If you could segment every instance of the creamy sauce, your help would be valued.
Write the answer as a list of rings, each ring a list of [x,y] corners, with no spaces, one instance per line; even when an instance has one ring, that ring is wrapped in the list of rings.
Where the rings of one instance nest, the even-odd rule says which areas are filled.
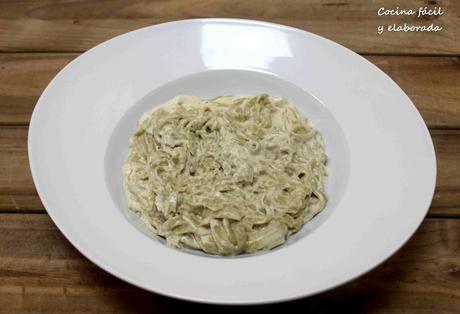
[[[168,244],[174,247],[197,249],[211,254],[232,255],[271,249],[285,242],[288,237],[296,232],[325,206],[324,184],[326,158],[320,134],[309,125],[306,119],[287,100],[262,94],[255,96],[223,96],[206,101],[194,96],[178,96],[167,103],[153,109],[142,116],[137,130],[130,140],[129,151],[123,166],[124,189],[129,208],[137,212],[154,233],[166,238]]]

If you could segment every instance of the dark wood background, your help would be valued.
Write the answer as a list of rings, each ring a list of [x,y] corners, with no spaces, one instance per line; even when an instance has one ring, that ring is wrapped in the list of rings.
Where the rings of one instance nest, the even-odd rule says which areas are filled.
[[[283,311],[297,306],[304,312],[325,313],[336,311],[353,312],[406,312],[423,313],[460,312],[460,65],[460,1],[386,0],[304,0],[245,0],[235,1],[213,0],[132,1],[128,0],[102,1],[41,0],[33,1],[14,1],[0,0],[0,312],[154,312],[163,313],[177,310],[213,312],[248,311],[274,309]],[[27,154],[27,131],[31,113],[40,94],[56,73],[70,61],[89,48],[116,35],[145,26],[173,20],[202,17],[226,17],[256,19],[291,25],[329,38],[357,52],[378,66],[400,85],[416,105],[430,129],[438,158],[438,179],[433,203],[425,220],[411,240],[391,258],[376,269],[356,280],[326,293],[292,302],[256,307],[223,307],[190,303],[160,296],[129,285],[103,271],[78,253],[50,220],[37,195],[30,173]],[[444,15],[418,19],[413,16],[377,16],[379,7],[397,8],[442,7]],[[420,33],[391,33],[377,34],[377,26],[404,22],[418,25],[434,23],[443,27],[442,32]]]

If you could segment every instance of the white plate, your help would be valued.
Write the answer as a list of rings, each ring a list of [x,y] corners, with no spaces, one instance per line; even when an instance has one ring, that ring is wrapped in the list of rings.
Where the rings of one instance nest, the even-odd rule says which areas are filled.
[[[262,22],[226,19],[200,19],[168,23],[145,28],[116,37],[86,52],[69,64],[53,79],[40,98],[33,113],[29,133],[29,154],[31,170],[38,193],[51,218],[74,246],[96,264],[118,277],[138,286],[158,293],[183,299],[214,303],[239,304],[275,302],[315,294],[353,279],[381,263],[405,243],[418,227],[426,213],[433,195],[436,176],[436,160],[429,132],[411,101],[393,81],[368,61],[342,46],[310,33],[284,26]],[[327,190],[329,201],[326,209],[284,245],[270,252],[250,256],[219,258],[172,249],[146,231],[126,209],[120,189],[120,164],[127,150],[127,140],[143,111],[177,94],[194,94],[205,97],[227,94],[254,93],[262,91],[289,98],[324,135],[327,153],[329,157]]]

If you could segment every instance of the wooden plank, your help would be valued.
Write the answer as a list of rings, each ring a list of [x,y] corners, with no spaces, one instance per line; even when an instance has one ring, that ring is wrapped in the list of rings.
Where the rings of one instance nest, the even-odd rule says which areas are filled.
[[[43,212],[44,208],[36,192],[30,171],[27,152],[27,133],[28,129],[25,127],[15,127],[0,127],[0,211],[16,211],[23,212],[34,211]]]
[[[43,212],[44,210],[36,193],[30,172],[27,153],[27,127],[0,127],[0,212]],[[432,136],[436,151],[438,163],[438,176],[436,190],[432,205],[429,214],[435,216],[460,217],[460,131],[452,131],[434,130]]]
[[[403,3],[395,0],[381,1],[326,0],[294,1],[273,0],[235,1],[229,2],[225,0],[201,1],[176,0],[166,1],[132,1],[128,0],[106,1],[75,1],[26,0],[22,1],[0,1],[0,51],[84,51],[101,42],[120,34],[145,26],[182,19],[210,17],[224,17],[262,20],[294,26],[320,35],[338,42],[359,53],[377,54],[431,54],[458,55],[460,51],[460,42],[457,37],[460,30],[458,15],[460,5],[459,1],[430,1],[408,0]],[[377,11],[382,7],[390,9],[417,9],[425,6],[433,9],[440,6],[445,13],[441,16],[432,16],[421,18],[415,16],[378,16]],[[441,32],[385,32],[379,36],[376,29],[380,25],[387,26],[394,23],[398,25],[429,25],[433,23],[444,28]]]
[[[147,292],[118,280],[93,264],[76,251],[57,229],[47,215],[25,214],[1,214],[0,219],[0,312],[31,311],[36,312],[49,311],[62,312],[70,310],[77,312],[87,311],[150,312],[162,313],[172,309],[203,310],[214,313],[229,309],[209,305],[205,306],[171,299]],[[344,310],[351,313],[364,312],[374,313],[378,312],[393,313],[409,312],[426,313],[456,312],[460,307],[460,219],[427,219],[408,243],[390,259],[374,270],[358,279],[336,289],[316,296],[282,304],[262,306],[263,310],[273,309],[284,310],[301,306],[305,312],[326,313]],[[239,310],[249,311],[254,309],[249,307],[243,307]]]
[[[390,56],[367,56],[366,58],[378,66],[400,85],[416,105],[430,128],[460,128],[460,87],[460,73],[459,61],[457,57],[412,57]],[[49,82],[60,69],[79,54],[58,54],[36,53],[17,54],[0,54],[0,125],[24,125],[29,123],[31,113],[39,96]]]
[[[54,312],[58,313],[70,311],[75,312],[91,311],[102,312],[138,312],[150,302],[160,306],[159,297],[129,285],[110,275],[86,259],[77,251],[71,245],[56,228],[47,215],[31,215],[1,214],[0,222],[0,312],[5,313],[20,311],[35,312]]]
[[[437,168],[437,179],[436,188],[429,214],[440,216],[455,217],[460,217],[460,131],[454,131],[448,132],[440,130],[432,131],[432,137],[435,148],[438,163]]]
[[[9,125],[28,124],[34,107],[39,97],[47,85],[56,74],[69,62],[78,55],[75,54],[0,54],[0,125]]]

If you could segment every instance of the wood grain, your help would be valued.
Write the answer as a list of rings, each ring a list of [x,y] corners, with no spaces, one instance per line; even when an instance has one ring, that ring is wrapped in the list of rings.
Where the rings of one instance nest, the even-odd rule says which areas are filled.
[[[27,153],[27,127],[5,127],[0,127],[0,212],[43,212],[44,210],[36,193],[30,172]],[[434,130],[432,136],[436,151],[438,163],[438,176],[436,190],[432,205],[430,211],[430,215],[437,216],[451,216],[460,217],[460,131],[452,131]]]
[[[460,64],[457,57],[367,56],[368,60],[374,63],[396,81],[409,96],[418,108],[429,127],[434,128],[460,128],[460,87]],[[13,54],[0,54],[0,125],[24,125],[29,123],[32,111],[38,98],[46,86],[61,68],[62,68],[79,54],[17,53]]]
[[[0,127],[0,211],[15,211],[23,212],[34,211],[43,212],[44,208],[37,194],[31,175],[28,161],[27,150],[27,133],[28,129],[24,127]]]
[[[86,311],[109,312],[147,312],[164,313],[172,310],[203,311],[207,313],[225,312],[235,309],[216,306],[193,304],[164,297],[147,292],[118,280],[93,264],[76,251],[57,229],[47,215],[25,214],[20,215],[0,214],[0,308],[3,312],[24,311],[49,311],[62,312],[70,310],[76,312]],[[347,312],[392,313],[408,312],[429,313],[435,309],[438,314],[443,311],[455,313],[460,307],[460,219],[427,219],[413,237],[402,249],[386,262],[368,274],[341,287],[326,293],[292,302],[259,307],[238,307],[243,312],[272,309],[285,311],[300,306],[305,312],[328,313],[347,308]]]
[[[432,132],[432,137],[435,148],[437,159],[437,179],[436,188],[430,211],[430,215],[435,215],[453,217],[460,217],[460,131],[457,130],[449,132],[438,130]]]
[[[0,125],[9,125],[28,124],[34,107],[39,97],[47,85],[58,72],[68,63],[78,55],[75,54],[0,54]]]
[[[0,51],[84,51],[114,36],[145,26],[182,19],[210,17],[244,18],[275,22],[300,28],[329,38],[359,53],[377,54],[429,54],[458,55],[460,51],[460,42],[457,37],[460,32],[460,23],[459,19],[460,5],[458,1],[409,0],[405,1],[389,0],[366,1],[338,0],[287,1],[279,0],[268,1],[262,0],[245,1],[207,0],[133,1],[127,0],[77,1],[24,0],[26,1],[0,1]],[[441,6],[445,13],[441,16],[432,16],[419,19],[415,16],[377,16],[377,10],[382,7],[393,9],[397,7],[416,10],[425,6],[432,8]],[[401,25],[407,23],[413,25],[429,25],[433,23],[443,27],[442,32],[386,32],[381,35],[377,35],[377,26],[382,25],[387,26],[394,23]]]

